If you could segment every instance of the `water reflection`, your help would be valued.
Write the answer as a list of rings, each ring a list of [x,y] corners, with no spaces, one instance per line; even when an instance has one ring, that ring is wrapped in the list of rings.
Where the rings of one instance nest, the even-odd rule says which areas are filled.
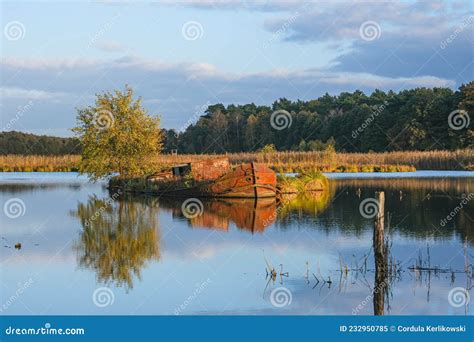
[[[202,199],[198,200],[202,203],[202,210],[199,210],[199,214],[191,217],[187,217],[183,214],[182,207],[183,199],[179,199],[161,198],[160,203],[161,207],[171,211],[174,218],[186,219],[193,228],[206,228],[224,231],[228,231],[231,223],[235,224],[237,228],[253,233],[258,232],[262,232],[275,221],[277,204],[275,198],[253,199]]]
[[[298,220],[304,216],[315,217],[321,214],[327,209],[335,194],[335,187],[334,183],[331,183],[330,188],[325,191],[320,191],[306,192],[298,194],[283,195],[280,202],[279,213],[278,217],[280,222],[288,223],[295,219],[293,216],[296,215]]]
[[[60,183],[54,183],[32,184],[22,184],[8,183],[6,184],[0,184],[0,191],[5,193],[9,193],[13,195],[17,194],[28,193],[33,193],[37,191],[49,191],[56,190],[62,188],[66,188],[72,191],[80,191],[84,184],[77,183],[68,184]]]
[[[85,203],[79,203],[76,210],[72,214],[80,220],[83,229],[74,247],[78,257],[78,262],[81,267],[95,270],[98,281],[105,283],[113,282],[118,286],[124,286],[128,289],[133,288],[133,281],[134,277],[140,278],[142,268],[149,260],[158,260],[160,256],[160,242],[157,215],[157,208],[152,202],[142,199],[138,202],[136,198],[110,198],[100,199],[94,196]]]
[[[134,277],[141,279],[141,270],[149,260],[160,260],[160,243],[157,220],[159,209],[167,208],[172,211],[174,218],[185,218],[181,209],[181,200],[171,199],[158,199],[152,196],[135,195],[119,196],[110,192],[109,197],[101,198],[92,195],[87,202],[79,203],[72,215],[79,219],[82,229],[79,238],[74,245],[79,267],[94,270],[98,281],[106,284],[111,283],[129,289],[133,288]],[[187,219],[192,227],[228,231],[231,222],[239,229],[253,233],[261,233],[278,219],[287,219],[294,213],[320,214],[328,205],[331,197],[331,192],[313,192],[285,198],[280,201],[272,198],[249,200],[245,199],[203,200],[202,214]]]
[[[356,207],[365,198],[373,197],[375,192],[384,190],[386,198],[386,210],[390,217],[390,230],[399,232],[406,236],[421,238],[430,238],[443,239],[450,238],[453,232],[459,235],[462,242],[466,239],[474,244],[474,201],[464,199],[472,198],[474,190],[474,179],[451,179],[382,179],[337,180],[338,189],[331,205],[321,217],[321,222],[327,230],[333,229],[335,220],[339,221],[338,228],[349,234],[361,234],[367,230],[367,219],[360,215],[359,210],[347,210],[347,208]],[[453,213],[449,221],[445,219]]]
[[[449,306],[448,295],[452,289],[462,287],[471,293],[474,229],[472,218],[474,199],[465,204],[445,226],[439,223],[458,207],[464,195],[474,192],[473,179],[380,179],[336,180],[329,191],[282,198],[278,200],[203,200],[203,214],[192,218],[185,218],[181,210],[183,200],[168,200],[151,196],[114,197],[100,184],[78,184],[75,175],[69,181],[57,182],[51,178],[48,185],[14,184],[0,187],[0,204],[15,196],[22,199],[27,207],[26,216],[2,221],[1,239],[6,247],[0,249],[6,296],[13,294],[25,275],[34,274],[35,283],[22,299],[34,313],[47,312],[53,314],[105,314],[104,310],[94,306],[90,299],[94,289],[105,284],[124,287],[114,288],[115,304],[107,308],[107,314],[171,314],[195,292],[195,285],[209,278],[212,282],[183,310],[183,314],[361,314],[472,314],[472,304],[459,307]],[[378,260],[374,257],[373,241],[374,219],[363,218],[358,209],[364,199],[375,196],[376,191],[385,191],[385,232],[387,256],[381,261],[388,274],[376,273]],[[292,304],[276,308],[271,301],[271,292],[278,287],[285,287],[292,292]],[[265,256],[276,271],[267,285]],[[28,314],[19,301],[8,310],[13,314]],[[74,286],[74,298],[66,297],[57,295]],[[15,243],[21,243],[21,249],[14,249]]]
[[[334,194],[334,187],[329,191],[323,191],[307,192],[296,195],[286,195],[281,198],[239,199],[201,199],[203,206],[201,213],[187,219],[192,227],[213,229],[227,231],[232,222],[237,228],[254,233],[258,232],[261,233],[277,221],[291,221],[293,215],[302,216],[302,214],[309,215],[314,217],[320,214],[329,206],[331,199]],[[181,206],[183,201],[178,199],[170,199],[163,198],[159,200],[161,207],[171,210],[175,218],[186,218],[183,214]]]

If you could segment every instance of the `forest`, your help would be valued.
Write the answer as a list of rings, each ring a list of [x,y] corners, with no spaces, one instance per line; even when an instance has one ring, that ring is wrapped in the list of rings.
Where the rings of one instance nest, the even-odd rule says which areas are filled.
[[[470,119],[474,117],[474,80],[455,91],[448,88],[419,88],[408,90],[383,92],[378,89],[368,96],[360,91],[342,93],[336,96],[327,94],[310,101],[279,99],[270,106],[260,106],[255,104],[235,105],[214,104],[209,106],[196,122],[192,123],[182,132],[171,129],[164,129],[164,153],[176,150],[181,154],[204,154],[260,151],[265,148],[280,151],[323,151],[329,146],[339,152],[370,152],[427,150],[452,150],[474,147],[474,133]],[[79,154],[81,150],[79,142],[76,138],[64,138],[41,136],[12,131],[0,133],[0,154],[37,155],[56,155]],[[283,122],[274,122],[280,119],[271,116],[277,111],[281,113]],[[463,110],[464,116],[451,116],[450,113]]]
[[[377,90],[368,96],[360,91],[342,93],[337,96],[326,94],[316,99],[308,101],[291,101],[284,98],[274,102],[271,107],[252,104],[225,106],[221,104],[210,105],[201,117],[182,132],[166,129],[165,150],[177,149],[181,153],[213,153],[258,151],[269,145],[273,145],[279,151],[291,150],[296,151],[321,151],[331,144],[337,151],[350,152],[425,150],[449,150],[473,147],[474,133],[470,125],[469,118],[474,117],[474,82],[470,82],[456,91],[446,88],[420,88],[398,92]],[[275,129],[272,125],[272,112],[286,110],[290,115],[285,118],[283,129]],[[458,109],[468,112],[466,117],[449,118],[449,114]],[[449,120],[457,120],[463,121],[450,124]]]
[[[0,132],[0,155],[45,155],[49,156],[58,155],[80,154],[81,150],[80,141],[76,138],[67,138],[38,135],[14,131],[8,132]]]

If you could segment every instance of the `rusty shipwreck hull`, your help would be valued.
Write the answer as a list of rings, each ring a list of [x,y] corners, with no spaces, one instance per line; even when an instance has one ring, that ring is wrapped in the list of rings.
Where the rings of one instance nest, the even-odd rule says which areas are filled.
[[[277,181],[275,172],[264,165],[252,163],[242,164],[234,168],[230,168],[215,179],[205,179],[189,187],[163,189],[156,191],[162,195],[177,196],[196,196],[211,197],[234,198],[267,198],[276,196],[276,185]]]
[[[215,194],[218,197],[256,198],[274,197],[276,194],[276,174],[270,169],[264,165],[253,163],[240,165],[217,179],[204,189],[207,193]]]

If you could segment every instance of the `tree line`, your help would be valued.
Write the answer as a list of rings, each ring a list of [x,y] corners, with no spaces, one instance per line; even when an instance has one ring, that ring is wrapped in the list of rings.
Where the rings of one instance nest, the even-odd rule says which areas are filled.
[[[253,104],[237,105],[214,104],[209,106],[196,122],[191,124],[182,133],[172,129],[162,129],[164,153],[176,150],[180,153],[214,153],[283,150],[310,151],[325,150],[332,147],[339,151],[353,152],[423,150],[450,150],[474,146],[474,133],[470,119],[474,119],[474,80],[454,91],[448,88],[419,88],[397,92],[376,90],[371,95],[365,95],[362,91],[344,92],[336,96],[327,94],[313,100],[305,101],[299,100],[293,101],[283,98],[276,101],[270,106],[261,106]],[[76,138],[64,138],[36,135],[12,131],[0,133],[0,154],[38,155],[49,155],[80,154],[82,149],[80,141]]]
[[[41,135],[37,135],[15,131],[0,132],[0,155],[6,155],[10,154],[21,155],[56,155],[81,154],[81,145],[79,139],[75,138],[65,138]]]
[[[356,152],[410,150],[434,150],[473,147],[474,135],[469,118],[474,118],[474,80],[455,91],[448,88],[419,88],[397,92],[376,90],[371,94],[366,96],[362,91],[344,92],[336,96],[326,94],[316,99],[308,101],[293,101],[283,98],[276,101],[270,106],[259,106],[252,103],[243,105],[228,105],[218,104],[210,105],[202,116],[182,132],[171,130],[165,130],[165,152],[177,149],[179,153],[212,153],[258,151],[270,146],[280,150],[314,151],[332,146],[338,151]]]

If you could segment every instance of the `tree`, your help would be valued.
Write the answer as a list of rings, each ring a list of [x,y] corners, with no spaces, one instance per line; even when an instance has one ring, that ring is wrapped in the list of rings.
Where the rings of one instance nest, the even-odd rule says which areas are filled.
[[[80,168],[80,173],[86,173],[93,181],[118,173],[119,178],[139,177],[153,172],[155,168],[154,157],[162,150],[162,132],[159,126],[160,122],[159,118],[149,116],[141,104],[141,98],[134,99],[133,90],[127,86],[123,92],[118,90],[96,95],[95,106],[79,109],[76,119],[77,125],[73,130],[78,136],[83,147]]]
[[[460,87],[460,95],[461,99],[459,105],[460,108],[465,111],[466,116],[463,121],[467,129],[464,131],[459,131],[459,138],[462,142],[464,146],[469,147],[474,147],[474,130],[469,127],[472,127],[471,120],[474,120],[474,81],[472,81]]]
[[[217,110],[211,114],[209,125],[209,129],[206,150],[209,152],[213,152],[224,153],[228,151],[228,138],[227,140],[228,121],[227,117],[221,110]]]
[[[252,114],[248,117],[248,118],[246,123],[244,137],[245,135],[245,142],[246,150],[253,150],[255,147],[257,139],[257,123],[258,121],[256,116]]]
[[[474,116],[474,81],[471,81],[470,83],[464,84],[460,87],[461,100],[459,105],[461,109],[465,110],[470,117]]]
[[[178,133],[173,129],[164,129],[162,130],[163,134],[163,141],[164,139],[163,148],[164,152],[168,153],[175,149],[178,149]]]

